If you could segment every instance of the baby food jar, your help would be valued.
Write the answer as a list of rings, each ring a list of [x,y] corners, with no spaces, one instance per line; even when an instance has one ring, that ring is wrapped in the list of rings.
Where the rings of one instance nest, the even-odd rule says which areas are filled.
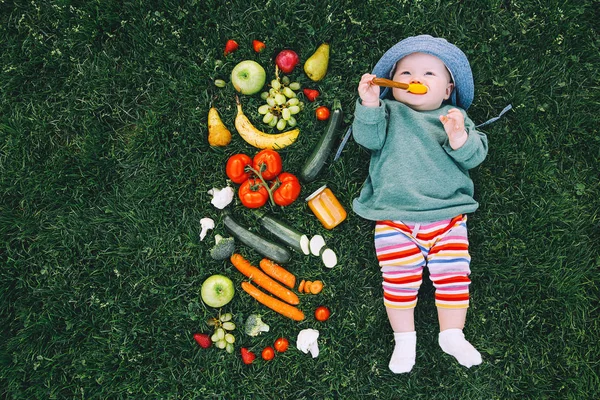
[[[326,229],[332,229],[346,219],[347,215],[346,211],[330,189],[324,185],[308,197],[306,199],[309,207]]]

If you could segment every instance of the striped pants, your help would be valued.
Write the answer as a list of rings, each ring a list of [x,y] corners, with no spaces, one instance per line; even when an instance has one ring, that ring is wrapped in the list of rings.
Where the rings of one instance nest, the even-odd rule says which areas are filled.
[[[436,290],[435,295],[436,306],[442,308],[465,308],[469,307],[470,261],[466,221],[466,215],[460,215],[455,218],[421,225],[416,223],[406,223],[399,221],[378,221],[375,228],[375,249],[383,277],[384,303],[386,307],[398,309],[408,309],[416,307],[418,290],[422,282],[422,273],[425,266],[429,268],[430,278]]]

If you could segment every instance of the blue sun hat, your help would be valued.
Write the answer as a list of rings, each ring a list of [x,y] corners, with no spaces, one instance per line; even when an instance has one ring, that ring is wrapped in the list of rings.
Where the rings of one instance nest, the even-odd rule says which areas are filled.
[[[436,38],[429,35],[419,35],[404,39],[395,45],[386,52],[377,63],[371,73],[379,77],[391,78],[393,72],[393,68],[400,59],[410,54],[418,52],[432,55],[440,59],[449,70],[454,82],[454,89],[450,97],[447,102],[467,110],[470,106],[474,98],[474,81],[470,65],[465,54],[455,45],[442,38]],[[380,98],[387,96],[389,92],[389,88],[382,88]]]

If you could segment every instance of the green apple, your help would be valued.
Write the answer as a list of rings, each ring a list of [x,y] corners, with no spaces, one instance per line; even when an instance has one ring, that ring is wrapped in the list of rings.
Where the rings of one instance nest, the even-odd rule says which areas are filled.
[[[201,297],[206,305],[217,308],[225,305],[231,301],[235,292],[233,283],[227,276],[216,274],[207,278],[203,283],[201,289]]]
[[[258,93],[262,89],[265,84],[266,78],[266,73],[263,67],[253,60],[245,60],[237,64],[233,69],[231,75],[231,81],[235,89],[239,92],[246,95],[250,95]]]

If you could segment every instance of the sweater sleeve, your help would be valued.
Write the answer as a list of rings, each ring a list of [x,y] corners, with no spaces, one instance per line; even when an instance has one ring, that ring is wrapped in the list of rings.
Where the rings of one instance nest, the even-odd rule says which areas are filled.
[[[352,126],[353,130],[353,136],[356,142],[362,146],[372,151],[380,150],[385,142],[388,116],[383,102],[380,102],[379,107],[364,107],[358,99],[356,105],[354,119]]]
[[[447,139],[443,146],[448,155],[450,155],[463,169],[468,170],[474,168],[483,162],[487,155],[488,151],[488,145],[487,136],[483,133],[475,129],[474,123],[465,114],[465,126],[468,136],[467,140],[463,146],[455,150],[451,147]]]

